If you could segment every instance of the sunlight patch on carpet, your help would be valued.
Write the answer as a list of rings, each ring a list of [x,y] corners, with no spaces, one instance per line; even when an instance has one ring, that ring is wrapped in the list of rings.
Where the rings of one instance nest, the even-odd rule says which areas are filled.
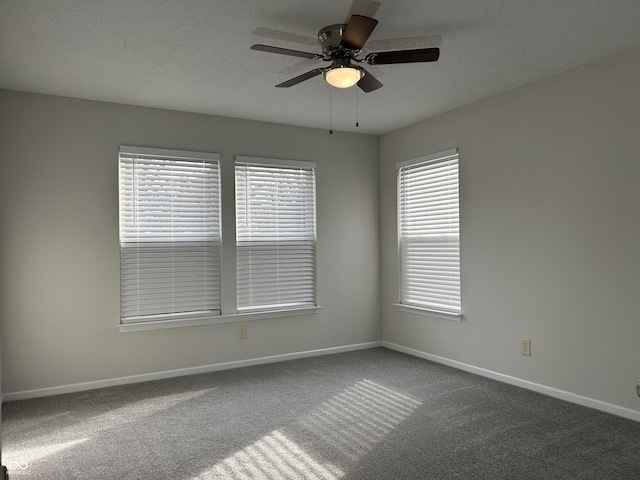
[[[204,389],[197,391],[191,391],[184,393],[154,397],[130,403],[126,405],[86,419],[79,418],[76,423],[65,428],[54,430],[48,434],[35,437],[3,449],[2,456],[7,465],[16,467],[14,475],[19,473],[26,474],[25,464],[33,467],[40,460],[53,455],[62,454],[67,450],[85,443],[101,432],[112,429],[117,429],[134,422],[139,422],[142,418],[147,417],[203,395],[213,389]],[[67,416],[73,421],[73,412],[63,412]]]
[[[314,460],[295,442],[279,431],[274,431],[251,445],[220,462],[213,467],[194,479],[201,480],[254,480],[301,479],[335,480],[341,478],[345,473],[328,463],[323,464]]]
[[[344,476],[350,464],[357,461],[374,448],[376,444],[388,435],[420,406],[420,401],[371,381],[364,379],[323,403],[292,425],[272,432],[250,445],[223,460],[192,480],[337,480]],[[331,464],[325,458],[334,459]]]
[[[10,476],[29,473],[29,466],[35,462],[44,458],[85,442],[90,439],[88,437],[61,443],[45,445],[38,447],[14,450],[10,449],[3,449],[2,455],[4,464],[8,467]]]

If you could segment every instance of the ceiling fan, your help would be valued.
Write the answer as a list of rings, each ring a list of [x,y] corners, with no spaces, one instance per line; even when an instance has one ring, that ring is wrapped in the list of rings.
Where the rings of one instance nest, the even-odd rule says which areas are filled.
[[[346,24],[335,24],[322,28],[318,33],[317,37],[322,49],[322,54],[313,53],[260,44],[253,45],[250,49],[254,50],[328,62],[332,62],[328,67],[316,68],[279,84],[275,87],[290,87],[322,74],[325,80],[331,85],[338,88],[347,88],[356,85],[365,92],[371,92],[380,88],[383,84],[361,65],[380,65],[410,63],[433,62],[438,60],[440,52],[437,47],[402,50],[383,51],[367,53],[364,57],[359,58],[368,39],[378,23],[374,18],[353,13]]]

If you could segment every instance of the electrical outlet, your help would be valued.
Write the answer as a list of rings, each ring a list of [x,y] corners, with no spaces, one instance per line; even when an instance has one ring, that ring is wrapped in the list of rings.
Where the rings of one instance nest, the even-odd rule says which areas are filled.
[[[531,356],[531,340],[529,339],[521,339],[521,354],[525,356]]]
[[[237,339],[240,340],[247,339],[248,330],[247,325],[239,325],[237,328]]]

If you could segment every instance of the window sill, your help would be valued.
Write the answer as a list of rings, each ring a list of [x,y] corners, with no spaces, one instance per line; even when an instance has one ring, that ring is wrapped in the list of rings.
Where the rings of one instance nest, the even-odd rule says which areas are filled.
[[[118,325],[120,333],[124,333],[151,330],[207,325],[237,322],[294,316],[309,315],[318,313],[321,306],[312,307],[252,312],[201,317],[152,321],[123,324]]]
[[[416,314],[424,316],[434,317],[452,321],[460,322],[463,317],[462,313],[458,314],[442,311],[432,310],[425,308],[419,307],[396,303],[394,303],[394,306],[398,307],[399,310],[404,312]]]

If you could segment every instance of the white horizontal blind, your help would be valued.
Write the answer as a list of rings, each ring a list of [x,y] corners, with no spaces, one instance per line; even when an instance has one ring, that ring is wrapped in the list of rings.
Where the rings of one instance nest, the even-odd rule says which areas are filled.
[[[459,189],[458,156],[456,149],[446,152],[399,164],[398,183],[398,219],[401,288],[400,303],[421,308],[455,314],[461,314],[460,287],[459,218]]]
[[[237,157],[235,169],[236,187],[237,294],[238,311],[263,310],[309,306],[316,306],[316,219],[315,196],[315,170],[313,162],[283,162],[279,164],[274,159],[264,163],[252,158]]]
[[[127,323],[185,317],[201,314],[220,314],[221,239],[220,220],[220,195],[218,155],[121,146],[119,159],[121,298],[121,323]]]

